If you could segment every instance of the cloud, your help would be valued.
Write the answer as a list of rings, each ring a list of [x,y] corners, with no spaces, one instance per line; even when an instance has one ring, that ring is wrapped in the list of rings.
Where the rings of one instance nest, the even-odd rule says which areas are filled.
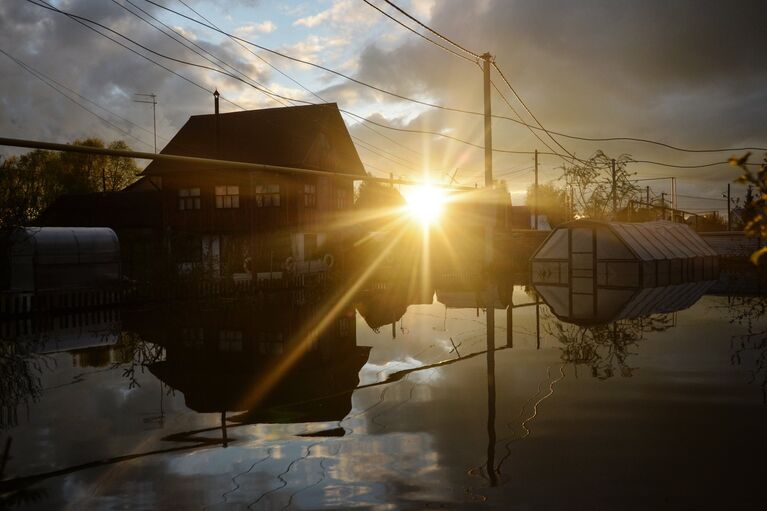
[[[266,34],[274,32],[277,28],[273,21],[267,20],[259,23],[249,23],[235,29],[234,33],[238,36],[244,38],[256,34]]]

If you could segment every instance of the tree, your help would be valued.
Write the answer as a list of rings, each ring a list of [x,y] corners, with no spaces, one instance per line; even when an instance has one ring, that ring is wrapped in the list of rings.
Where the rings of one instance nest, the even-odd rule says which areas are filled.
[[[400,192],[395,188],[373,181],[363,181],[359,187],[356,194],[354,208],[359,213],[364,212],[364,215],[358,215],[358,218],[364,218],[366,230],[377,230],[383,228],[392,222],[396,215],[399,215],[406,204],[406,201]]]
[[[758,165],[758,170],[752,171],[748,162],[751,154],[750,152],[739,158],[733,157],[729,160],[731,164],[740,168],[743,173],[735,181],[753,186],[758,192],[755,198],[750,191],[751,200],[746,200],[744,216],[746,221],[744,230],[748,236],[758,237],[762,240],[767,239],[767,156],[766,154],[762,164]],[[754,264],[758,264],[760,260],[767,252],[767,245],[757,250],[751,255],[751,259]]]
[[[13,156],[2,161],[0,165],[0,228],[29,224],[60,195],[71,193],[86,193],[102,191],[117,191],[134,181],[138,170],[134,160],[130,158],[80,154],[76,153],[58,153],[39,150],[35,150],[19,156]],[[84,140],[77,140],[74,144],[104,148],[104,143],[100,139],[92,138]],[[109,145],[109,149],[130,150],[126,143],[118,140]]]
[[[590,159],[563,166],[565,180],[568,187],[572,187],[574,202],[573,207],[581,215],[589,218],[602,219],[614,217],[616,213],[627,206],[630,200],[638,194],[639,188],[630,179],[632,175],[627,171],[626,167],[632,160],[629,155],[624,154],[615,159],[615,177],[612,171],[612,159],[599,149]],[[614,211],[613,202],[617,206]]]
[[[539,184],[536,192],[535,185],[531,185],[527,191],[527,198],[526,202],[530,207],[532,212],[536,206],[538,213],[546,216],[551,227],[559,225],[571,219],[568,211],[566,190],[557,187],[552,183],[547,184]]]
[[[104,163],[104,178],[102,191],[119,191],[135,181],[138,173],[138,168],[134,159],[125,157],[107,157]],[[112,150],[129,151],[132,149],[122,140],[118,140],[108,144],[108,149]]]

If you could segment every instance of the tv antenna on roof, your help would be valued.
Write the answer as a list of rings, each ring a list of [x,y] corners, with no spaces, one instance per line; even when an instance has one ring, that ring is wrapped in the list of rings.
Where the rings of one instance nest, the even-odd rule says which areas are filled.
[[[134,99],[133,102],[153,104],[153,119],[154,141],[154,152],[157,153],[157,146],[156,123],[156,107],[157,103],[156,98],[156,94],[152,93],[150,94],[136,93],[133,95],[152,99]]]

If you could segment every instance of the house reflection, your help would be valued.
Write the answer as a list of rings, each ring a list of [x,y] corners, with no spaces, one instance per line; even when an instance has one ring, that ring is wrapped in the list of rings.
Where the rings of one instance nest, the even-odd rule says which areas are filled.
[[[377,333],[384,326],[390,324],[392,329],[392,338],[396,337],[396,322],[402,318],[410,305],[429,304],[433,303],[434,290],[428,282],[422,285],[417,278],[413,281],[397,280],[371,282],[357,297],[355,301],[355,306],[360,315],[371,329]]]
[[[339,421],[351,410],[351,393],[359,382],[358,373],[367,360],[370,348],[356,345],[355,315],[353,307],[345,308],[331,320],[323,331],[312,331],[311,326],[317,323],[319,300],[307,300],[303,294],[285,293],[255,302],[207,306],[188,304],[181,310],[164,308],[149,317],[145,315],[127,326],[137,331],[144,339],[162,346],[165,351],[165,358],[147,365],[152,373],[170,387],[183,393],[187,407],[201,413],[242,412],[227,420],[247,423],[286,423]],[[252,393],[264,379],[274,374],[279,366],[297,353],[301,355],[282,375],[277,384],[268,388],[254,406],[247,404]]]

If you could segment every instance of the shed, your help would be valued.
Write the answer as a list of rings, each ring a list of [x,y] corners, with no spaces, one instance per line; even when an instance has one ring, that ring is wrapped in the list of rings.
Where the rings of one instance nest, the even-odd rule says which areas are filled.
[[[27,227],[13,229],[3,239],[3,247],[0,254],[5,260],[1,266],[6,268],[0,287],[6,290],[21,292],[31,292],[45,290],[56,290],[94,288],[119,281],[121,276],[120,244],[117,236],[113,230],[108,228],[60,227]]]
[[[715,251],[696,233],[688,225],[663,221],[639,223],[606,222],[590,220],[577,220],[562,225],[552,232],[533,255],[531,259],[531,276],[533,284],[554,284],[569,285],[576,293],[593,294],[596,286],[617,287],[654,287],[715,278],[718,270],[718,257]]]

